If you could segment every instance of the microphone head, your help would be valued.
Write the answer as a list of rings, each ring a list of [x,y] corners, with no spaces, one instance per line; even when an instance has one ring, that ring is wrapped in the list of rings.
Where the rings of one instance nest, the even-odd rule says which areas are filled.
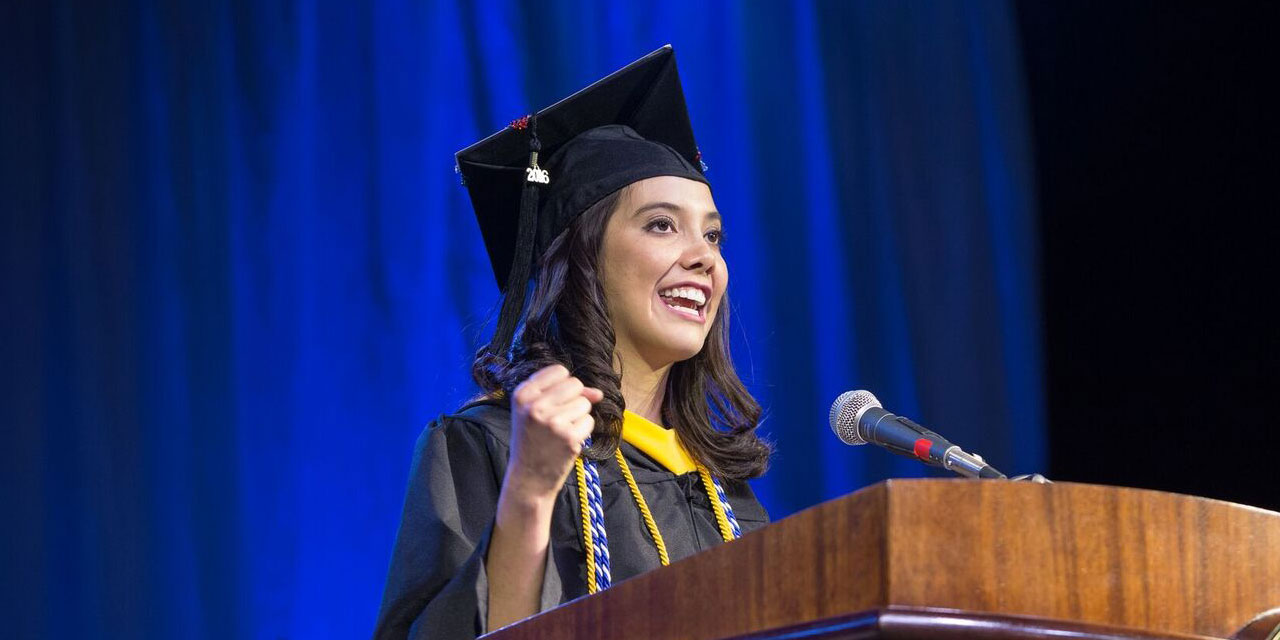
[[[859,445],[866,444],[866,440],[859,435],[857,426],[858,421],[866,410],[873,407],[882,409],[882,406],[873,394],[864,390],[843,392],[833,403],[829,415],[829,422],[832,430],[844,443],[851,445]]]

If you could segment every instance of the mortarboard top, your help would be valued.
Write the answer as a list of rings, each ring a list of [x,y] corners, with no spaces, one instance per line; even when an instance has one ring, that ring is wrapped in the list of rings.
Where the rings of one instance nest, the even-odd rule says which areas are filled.
[[[522,312],[525,289],[537,259],[573,219],[605,196],[635,181],[658,176],[679,176],[706,183],[676,67],[673,49],[668,44],[532,116],[528,116],[456,154],[457,166],[468,189],[496,279],[505,296],[491,349],[494,354],[504,354]]]

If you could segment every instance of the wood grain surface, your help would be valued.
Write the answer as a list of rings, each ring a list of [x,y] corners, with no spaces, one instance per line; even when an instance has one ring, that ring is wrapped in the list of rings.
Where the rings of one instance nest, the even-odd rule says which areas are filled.
[[[1152,630],[1226,637],[1260,613],[1280,604],[1280,514],[1207,499],[1143,490],[1062,483],[1051,485],[939,481],[912,482],[896,491],[905,481],[890,481],[889,530],[890,603],[911,606],[937,606],[971,611],[1031,615]],[[931,513],[945,517],[919,517]]]
[[[1003,481],[947,480],[891,480],[791,516],[730,543],[613,586],[604,593],[580,599],[489,635],[498,640],[558,637],[593,638],[728,638],[873,611],[943,609],[971,616],[1031,616],[1071,624],[1136,629],[1154,635],[1229,637],[1260,613],[1280,605],[1280,514],[1218,501],[1144,490],[1063,483],[1044,485]]]
[[[1099,640],[1213,640],[1205,636],[1149,632],[1125,628],[1031,617],[895,607],[890,609],[825,619],[818,622],[766,631],[728,640],[768,640],[779,638],[814,640],[910,640],[918,639],[939,640],[1060,640],[1064,638]]]

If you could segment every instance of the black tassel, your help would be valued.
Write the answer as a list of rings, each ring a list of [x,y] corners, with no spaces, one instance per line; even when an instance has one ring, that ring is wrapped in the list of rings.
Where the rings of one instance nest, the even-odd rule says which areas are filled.
[[[533,253],[536,234],[541,185],[547,183],[547,173],[538,167],[537,159],[541,146],[536,133],[536,116],[529,118],[530,144],[531,155],[530,164],[521,195],[517,225],[517,240],[494,335],[489,346],[489,354],[506,358],[523,313],[526,294],[534,258]],[[541,175],[541,180],[535,178]]]

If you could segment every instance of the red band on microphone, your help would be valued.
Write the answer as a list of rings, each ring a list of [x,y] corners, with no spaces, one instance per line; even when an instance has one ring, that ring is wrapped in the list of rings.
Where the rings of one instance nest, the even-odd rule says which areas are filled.
[[[929,439],[922,438],[915,441],[914,446],[914,453],[919,459],[927,461],[930,460],[929,452],[933,444]]]

